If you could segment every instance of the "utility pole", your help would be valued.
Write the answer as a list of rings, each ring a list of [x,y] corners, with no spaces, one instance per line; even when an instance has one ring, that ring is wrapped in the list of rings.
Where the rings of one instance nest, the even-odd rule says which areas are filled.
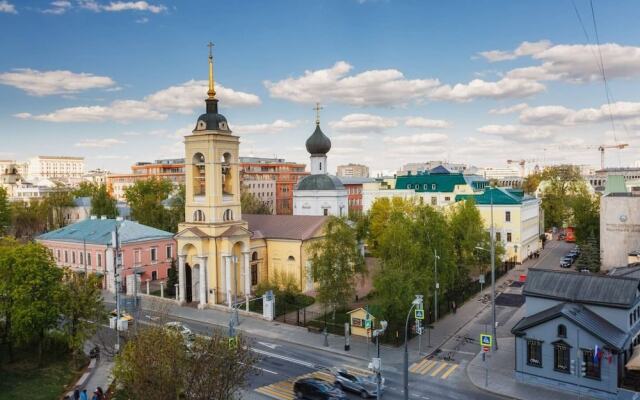
[[[118,226],[116,222],[115,229],[112,233],[112,244],[114,251],[114,286],[116,302],[116,346],[116,352],[118,352],[120,348],[120,339],[118,323],[120,319],[121,315],[120,305],[119,282],[119,270],[121,259]],[[86,253],[85,256],[86,259]]]
[[[373,335],[376,339],[377,355],[377,359],[374,359],[372,363],[376,371],[376,387],[377,385],[376,394],[376,399],[380,400],[381,396],[381,383],[382,385],[381,370],[382,366],[381,365],[380,351],[379,336],[385,332],[388,325],[387,321],[382,320],[380,323],[381,328],[373,331]]]
[[[439,285],[437,271],[437,261],[440,257],[437,254],[437,249],[434,249],[434,277],[435,281],[434,302],[434,321],[435,323],[438,319],[438,295]]]
[[[496,331],[496,320],[495,297],[495,234],[493,202],[493,192],[494,188],[492,186],[490,189],[490,203],[491,225],[491,235],[490,240],[491,248],[490,246],[491,254],[491,272],[492,288],[491,292],[492,308],[492,322],[493,324],[492,331],[494,347],[494,350],[498,350],[497,338]]]
[[[87,238],[83,237],[83,261],[84,267],[85,281],[87,278],[87,272],[88,274],[87,267],[87,262],[86,257],[87,259],[86,243],[86,239]]]
[[[415,295],[415,298],[412,302],[412,304],[406,318],[405,325],[405,332],[404,355],[404,399],[409,400],[408,383],[408,371],[409,367],[408,358],[408,327],[409,319],[413,310],[417,306],[422,308],[423,300],[423,295]]]

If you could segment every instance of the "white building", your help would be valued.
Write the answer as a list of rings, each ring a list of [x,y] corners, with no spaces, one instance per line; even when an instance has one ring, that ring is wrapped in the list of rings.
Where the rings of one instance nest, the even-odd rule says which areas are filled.
[[[337,176],[341,178],[344,177],[349,178],[354,177],[358,177],[369,178],[369,168],[365,165],[349,163],[345,165],[339,165],[337,168]]]
[[[640,195],[632,193],[611,193],[601,197],[600,202],[600,253],[602,261],[601,269],[606,271],[616,267],[622,267],[627,266],[629,254],[640,250]]]
[[[348,212],[348,192],[340,180],[335,176],[329,175],[327,171],[327,154],[331,148],[331,141],[322,131],[317,118],[315,132],[306,140],[306,147],[310,155],[311,175],[302,178],[296,186],[293,193],[294,215],[301,215],[320,216],[325,215],[346,216]]]
[[[483,168],[478,170],[478,174],[482,176],[486,179],[493,179],[500,180],[509,177],[523,177],[522,171],[515,165],[510,165],[506,167],[491,167]]]
[[[468,173],[466,174],[475,173],[476,168],[462,163],[450,163],[443,161],[432,160],[434,161],[419,162],[417,163],[408,163],[403,165],[400,171],[398,171],[397,175],[400,176],[412,174],[413,175],[430,171],[438,166],[442,166],[451,172]]]
[[[26,174],[29,178],[50,178],[67,180],[75,178],[77,179],[82,178],[84,171],[84,157],[52,156],[36,156],[38,157],[31,158],[28,163],[28,170]]]

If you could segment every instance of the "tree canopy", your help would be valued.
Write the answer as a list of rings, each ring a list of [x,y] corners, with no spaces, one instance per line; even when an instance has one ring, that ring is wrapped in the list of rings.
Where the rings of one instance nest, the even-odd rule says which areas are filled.
[[[163,203],[172,193],[174,189],[172,183],[168,180],[153,178],[151,179],[137,181],[131,186],[125,189],[124,194],[127,201],[131,208],[131,214],[133,219],[142,224],[157,228],[162,230],[174,232],[177,230],[177,226],[170,210]]]
[[[105,216],[108,218],[116,218],[118,215],[117,203],[116,199],[111,196],[108,191],[106,185],[98,185],[94,187],[94,191],[91,195],[91,214],[98,216]]]
[[[246,214],[272,214],[272,208],[265,202],[264,202],[252,193],[248,192],[244,186],[241,191],[241,204],[242,212]]]
[[[11,211],[11,207],[8,198],[7,192],[4,188],[0,187],[0,237],[8,232],[11,225],[11,217],[12,219]]]

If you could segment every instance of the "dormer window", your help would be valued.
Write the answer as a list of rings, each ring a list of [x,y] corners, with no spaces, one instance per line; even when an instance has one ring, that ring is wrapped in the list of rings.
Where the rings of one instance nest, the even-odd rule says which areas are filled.
[[[219,124],[219,129],[222,130],[228,130],[228,128],[226,122],[222,121]]]
[[[197,123],[196,130],[206,130],[206,123],[204,121],[200,120]]]
[[[557,336],[562,338],[566,338],[567,336],[567,330],[565,325],[561,324],[557,326]]]

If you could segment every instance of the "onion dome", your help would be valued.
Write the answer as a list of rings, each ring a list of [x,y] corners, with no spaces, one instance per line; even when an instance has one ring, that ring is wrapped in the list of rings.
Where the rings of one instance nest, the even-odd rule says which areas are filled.
[[[325,155],[330,151],[331,147],[331,142],[329,138],[323,133],[318,122],[315,129],[313,133],[307,140],[305,144],[308,152],[312,155]]]

